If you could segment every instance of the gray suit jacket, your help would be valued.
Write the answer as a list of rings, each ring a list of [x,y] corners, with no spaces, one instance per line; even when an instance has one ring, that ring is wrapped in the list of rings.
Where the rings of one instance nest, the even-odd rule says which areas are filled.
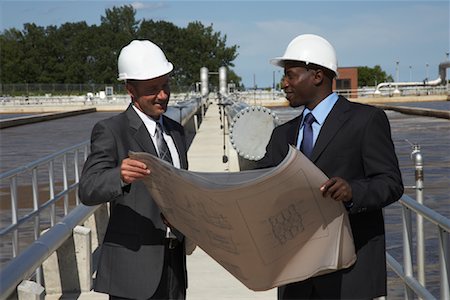
[[[385,232],[382,208],[399,199],[403,193],[403,184],[393,143],[391,137],[389,121],[383,111],[375,107],[351,102],[344,98],[340,97],[323,124],[312,153],[311,160],[329,177],[339,176],[348,181],[352,189],[354,206],[348,211],[357,255],[357,262],[351,267],[345,270],[313,278],[312,281],[315,288],[324,291],[330,291],[328,298],[372,298],[386,294]],[[259,167],[266,167],[278,165],[287,154],[289,145],[296,145],[300,123],[302,115],[274,129],[268,145],[266,155],[259,163]]]
[[[110,202],[110,219],[102,247],[95,285],[95,290],[117,296],[138,299],[151,297],[157,289],[161,277],[164,258],[164,251],[165,227],[160,216],[160,210],[151,197],[143,183],[138,181],[122,187],[120,176],[120,167],[122,160],[128,157],[128,151],[146,152],[157,155],[153,142],[143,122],[130,105],[126,111],[108,119],[98,122],[92,130],[91,143],[91,152],[84,166],[80,181],[79,192],[80,200],[86,205],[95,205]],[[187,151],[184,130],[180,124],[164,116],[164,126],[173,139],[179,154],[181,167],[187,170]],[[186,278],[185,255],[183,250],[179,258],[184,267],[184,278]]]

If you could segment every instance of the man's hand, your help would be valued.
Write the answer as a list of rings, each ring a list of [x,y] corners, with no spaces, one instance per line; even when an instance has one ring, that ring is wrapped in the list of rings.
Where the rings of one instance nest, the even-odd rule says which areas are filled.
[[[127,158],[122,161],[120,172],[121,176],[121,180],[126,183],[129,184],[146,176],[150,174],[150,171],[145,164],[139,161],[128,158]]]
[[[327,180],[320,188],[320,192],[321,190],[323,197],[331,196],[331,198],[337,201],[347,202],[351,200],[352,200],[352,190],[350,186],[347,181],[339,177],[334,177]]]

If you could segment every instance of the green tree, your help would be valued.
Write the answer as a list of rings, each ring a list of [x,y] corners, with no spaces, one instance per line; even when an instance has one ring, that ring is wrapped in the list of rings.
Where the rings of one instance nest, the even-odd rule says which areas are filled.
[[[0,43],[1,47],[0,56],[0,61],[1,65],[0,72],[0,83],[19,83],[23,82],[23,78],[21,76],[21,71],[18,69],[21,68],[22,60],[24,56],[23,49],[19,46],[21,41],[23,41],[24,37],[23,33],[17,29],[11,28],[13,29],[5,30],[4,32],[0,37]]]
[[[136,21],[135,16],[136,12],[131,5],[128,5],[105,10],[105,16],[101,16],[101,24],[89,26],[84,22],[72,23],[65,23],[59,27],[55,26],[41,27],[31,23],[24,24],[23,30],[9,29],[0,34],[1,49],[0,53],[1,65],[0,79],[2,83],[93,83],[108,84],[117,83],[117,60],[120,49],[134,39],[150,39],[161,47],[175,67],[173,74],[173,86],[183,90],[199,81],[200,67],[206,67],[212,72],[217,72],[220,66],[228,67],[228,80],[234,82],[238,87],[242,79],[232,71],[233,61],[237,56],[238,45],[227,47],[226,42],[226,35],[214,31],[212,25],[206,26],[197,21],[189,23],[186,28],[181,28],[169,22],[148,20]]]
[[[386,74],[386,72],[382,70],[380,66],[376,65],[372,68],[366,66],[360,67],[358,67],[358,85],[359,87],[366,86],[375,86],[380,83],[383,82],[388,82],[393,81],[392,76]]]

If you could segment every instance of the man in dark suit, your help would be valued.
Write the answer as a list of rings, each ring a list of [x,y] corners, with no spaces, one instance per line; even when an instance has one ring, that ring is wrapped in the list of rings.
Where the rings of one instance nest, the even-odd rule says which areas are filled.
[[[128,151],[143,151],[164,158],[176,167],[187,169],[187,150],[183,126],[163,115],[167,108],[170,95],[169,82],[169,75],[173,67],[159,47],[151,42],[135,40],[121,50],[118,60],[119,80],[126,80],[125,86],[132,100],[127,110],[111,118],[101,121],[94,126],[91,138],[91,152],[84,166],[80,181],[79,194],[81,201],[88,206],[110,202],[110,219],[101,249],[100,259],[95,284],[95,290],[109,294],[111,299],[185,299],[187,282],[184,237],[164,220],[158,207],[140,180],[146,176],[156,176],[141,162],[128,158]]]
[[[284,68],[284,77],[283,81],[286,97],[292,107],[306,106],[301,115],[275,129],[267,146],[265,156],[260,162],[260,167],[274,166],[280,163],[287,153],[289,145],[297,146],[307,157],[330,178],[320,188],[324,196],[331,195],[332,199],[342,202],[348,212],[354,240],[357,257],[356,263],[349,268],[279,287],[278,292],[278,299],[370,299],[386,295],[386,269],[384,224],[382,208],[398,200],[404,191],[397,158],[391,136],[389,121],[383,111],[372,106],[354,103],[332,92],[332,82],[337,73],[337,61],[335,51],[330,43],[317,35],[299,35],[289,44],[283,57],[272,59],[271,63]]]

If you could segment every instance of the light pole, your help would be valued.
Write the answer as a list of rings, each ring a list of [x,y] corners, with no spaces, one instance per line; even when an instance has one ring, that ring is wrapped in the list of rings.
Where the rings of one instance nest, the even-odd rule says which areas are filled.
[[[396,82],[398,83],[399,81],[399,61],[397,61],[396,64]],[[395,86],[394,93],[393,91],[394,96],[399,96],[401,93],[398,87],[398,84],[396,84]]]
[[[399,61],[397,61],[396,64],[396,82],[399,82]]]
[[[426,81],[430,80],[429,79],[429,74],[428,69],[429,65],[430,64],[426,63]]]
[[[272,89],[275,90],[275,71],[273,71],[273,84]]]
[[[409,68],[410,74],[410,82],[412,82],[412,67],[410,64]]]

